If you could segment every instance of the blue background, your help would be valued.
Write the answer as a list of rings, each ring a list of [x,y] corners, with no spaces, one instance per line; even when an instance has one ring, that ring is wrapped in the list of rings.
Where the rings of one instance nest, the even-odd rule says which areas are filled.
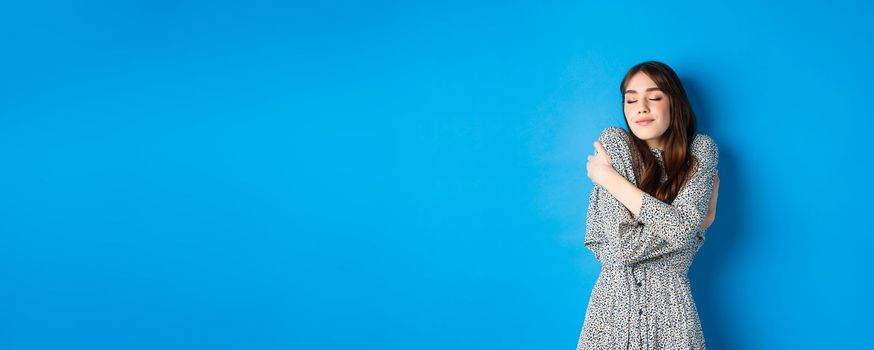
[[[796,1],[791,4],[618,1],[608,2],[400,2],[13,1],[0,8],[0,299],[0,349],[570,349],[575,347],[599,265],[582,243],[590,182],[584,164],[601,129],[624,124],[618,86],[628,67],[651,58],[670,64],[681,76],[699,118],[699,131],[715,138],[721,151],[719,212],[690,274],[708,345],[713,349],[833,348],[871,346],[862,336],[871,330],[871,246],[870,125],[874,53],[872,4],[860,1]]]

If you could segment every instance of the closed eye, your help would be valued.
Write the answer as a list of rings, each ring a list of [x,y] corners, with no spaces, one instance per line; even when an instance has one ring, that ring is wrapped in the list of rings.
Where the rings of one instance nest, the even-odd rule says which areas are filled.
[[[629,104],[630,104],[638,101],[634,100],[630,100],[626,102]],[[654,98],[656,99],[650,99],[650,100],[654,101],[658,101],[662,99],[660,98]]]

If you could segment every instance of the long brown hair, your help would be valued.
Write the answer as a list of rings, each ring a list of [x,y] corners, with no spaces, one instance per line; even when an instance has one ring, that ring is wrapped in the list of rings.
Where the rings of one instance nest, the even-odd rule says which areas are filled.
[[[622,96],[623,111],[625,100],[624,92],[629,81],[637,72],[642,72],[655,82],[659,89],[669,97],[670,125],[662,136],[664,148],[662,152],[664,167],[667,174],[667,179],[664,183],[660,183],[661,171],[647,143],[636,136],[632,132],[628,132],[630,137],[633,163],[638,186],[642,190],[667,203],[672,203],[693,172],[695,159],[691,153],[691,145],[696,132],[696,118],[680,80],[676,73],[666,64],[656,61],[647,61],[638,64],[629,69],[620,85],[620,92]],[[624,117],[627,129],[631,130],[628,120]]]

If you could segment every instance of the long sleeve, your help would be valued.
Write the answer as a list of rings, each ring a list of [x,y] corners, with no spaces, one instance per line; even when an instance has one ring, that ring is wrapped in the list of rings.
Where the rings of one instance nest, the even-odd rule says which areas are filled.
[[[599,211],[600,196],[605,192],[599,185],[595,184],[590,194],[586,218],[586,225],[584,245],[595,254],[597,260],[602,261],[604,254],[604,249],[606,241],[602,224],[601,215]]]
[[[692,152],[698,160],[691,179],[682,189],[672,204],[665,203],[644,192],[640,215],[636,218],[604,188],[596,184],[591,195],[587,223],[587,246],[595,251],[600,261],[613,264],[632,265],[648,259],[652,259],[695,246],[702,238],[696,234],[706,215],[713,186],[713,178],[718,162],[718,147],[709,135],[697,134],[692,145]],[[637,183],[632,170],[626,135],[623,130],[616,127],[611,127],[604,131],[599,139],[613,162],[615,169],[633,183]]]
[[[624,264],[635,264],[645,260],[660,257],[676,251],[691,248],[698,244],[704,237],[697,234],[707,214],[709,203],[713,188],[713,178],[718,160],[718,150],[712,140],[704,138],[697,155],[700,161],[688,184],[684,186],[672,204],[666,204],[648,193],[644,193],[640,214],[637,219],[641,224],[619,223],[618,236],[611,237],[618,246],[618,261]]]
[[[606,189],[594,183],[590,194],[586,218],[586,225],[584,245],[595,254],[596,258],[603,264],[613,264],[616,256],[610,248],[616,244],[610,244],[608,237],[618,235],[610,232],[618,229],[621,223],[629,223],[633,221],[629,211],[622,206]],[[613,167],[630,181],[634,182],[634,175],[632,171],[627,144],[623,143],[627,140],[623,130],[617,127],[608,127],[599,135],[599,140],[613,162]]]

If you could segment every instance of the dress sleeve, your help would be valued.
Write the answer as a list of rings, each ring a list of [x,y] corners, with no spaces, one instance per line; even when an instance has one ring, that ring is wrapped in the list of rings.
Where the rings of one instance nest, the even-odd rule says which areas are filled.
[[[594,221],[593,229],[600,230],[602,255],[611,263],[630,265],[669,254],[676,251],[692,247],[704,239],[696,234],[706,215],[713,186],[713,178],[718,162],[718,149],[714,141],[708,135],[700,134],[693,141],[692,152],[698,160],[691,179],[682,189],[672,204],[665,203],[645,192],[639,217],[634,218],[629,210],[604,189],[597,185],[593,191],[599,191],[593,198],[597,199]],[[622,143],[616,141],[617,130],[602,133],[602,141],[610,156],[616,170],[630,181],[636,184],[627,152],[627,144],[622,148]],[[614,142],[613,147],[608,148],[604,142]]]
[[[599,185],[595,184],[590,194],[586,218],[586,225],[584,245],[595,254],[597,260],[604,262],[604,251],[606,244],[606,240],[601,220],[600,207],[601,199],[598,197],[602,195],[603,190],[599,189]]]
[[[587,248],[593,252],[598,260],[603,264],[612,264],[616,260],[609,237],[616,235],[615,231],[620,223],[630,223],[632,219],[629,211],[622,206],[606,189],[593,182],[593,187],[589,196],[589,201],[586,218],[586,231],[584,243]],[[618,127],[612,126],[603,130],[598,139],[613,163],[613,167],[630,181],[634,182],[628,149],[626,143],[627,137],[624,130]]]
[[[692,150],[698,161],[691,179],[680,191],[672,204],[668,204],[647,193],[644,194],[638,219],[643,225],[653,228],[653,234],[660,236],[671,246],[678,249],[688,246],[696,240],[695,234],[699,229],[706,216],[710,199],[713,189],[715,172],[717,168],[719,155],[717,146],[710,137],[700,134],[693,144]]]
[[[584,243],[586,247],[594,253],[597,259],[603,263],[611,263],[615,254],[608,250],[610,230],[615,229],[620,222],[631,220],[630,212],[625,209],[627,213],[624,218],[618,215],[624,207],[604,188],[594,183],[590,194],[586,218],[586,231]],[[632,182],[634,176],[631,172],[631,165],[629,161],[627,144],[623,144],[627,139],[624,129],[612,126],[602,131],[598,139],[613,163],[613,167]]]
[[[718,161],[718,150],[715,143],[709,137],[703,136],[698,146],[696,156],[700,160],[689,182],[681,190],[671,205],[666,203],[645,192],[637,222],[630,224],[621,223],[615,241],[620,247],[618,258],[619,262],[630,265],[669,254],[673,252],[694,247],[703,242],[703,235],[699,236],[700,227],[706,217],[713,188],[713,179]]]

